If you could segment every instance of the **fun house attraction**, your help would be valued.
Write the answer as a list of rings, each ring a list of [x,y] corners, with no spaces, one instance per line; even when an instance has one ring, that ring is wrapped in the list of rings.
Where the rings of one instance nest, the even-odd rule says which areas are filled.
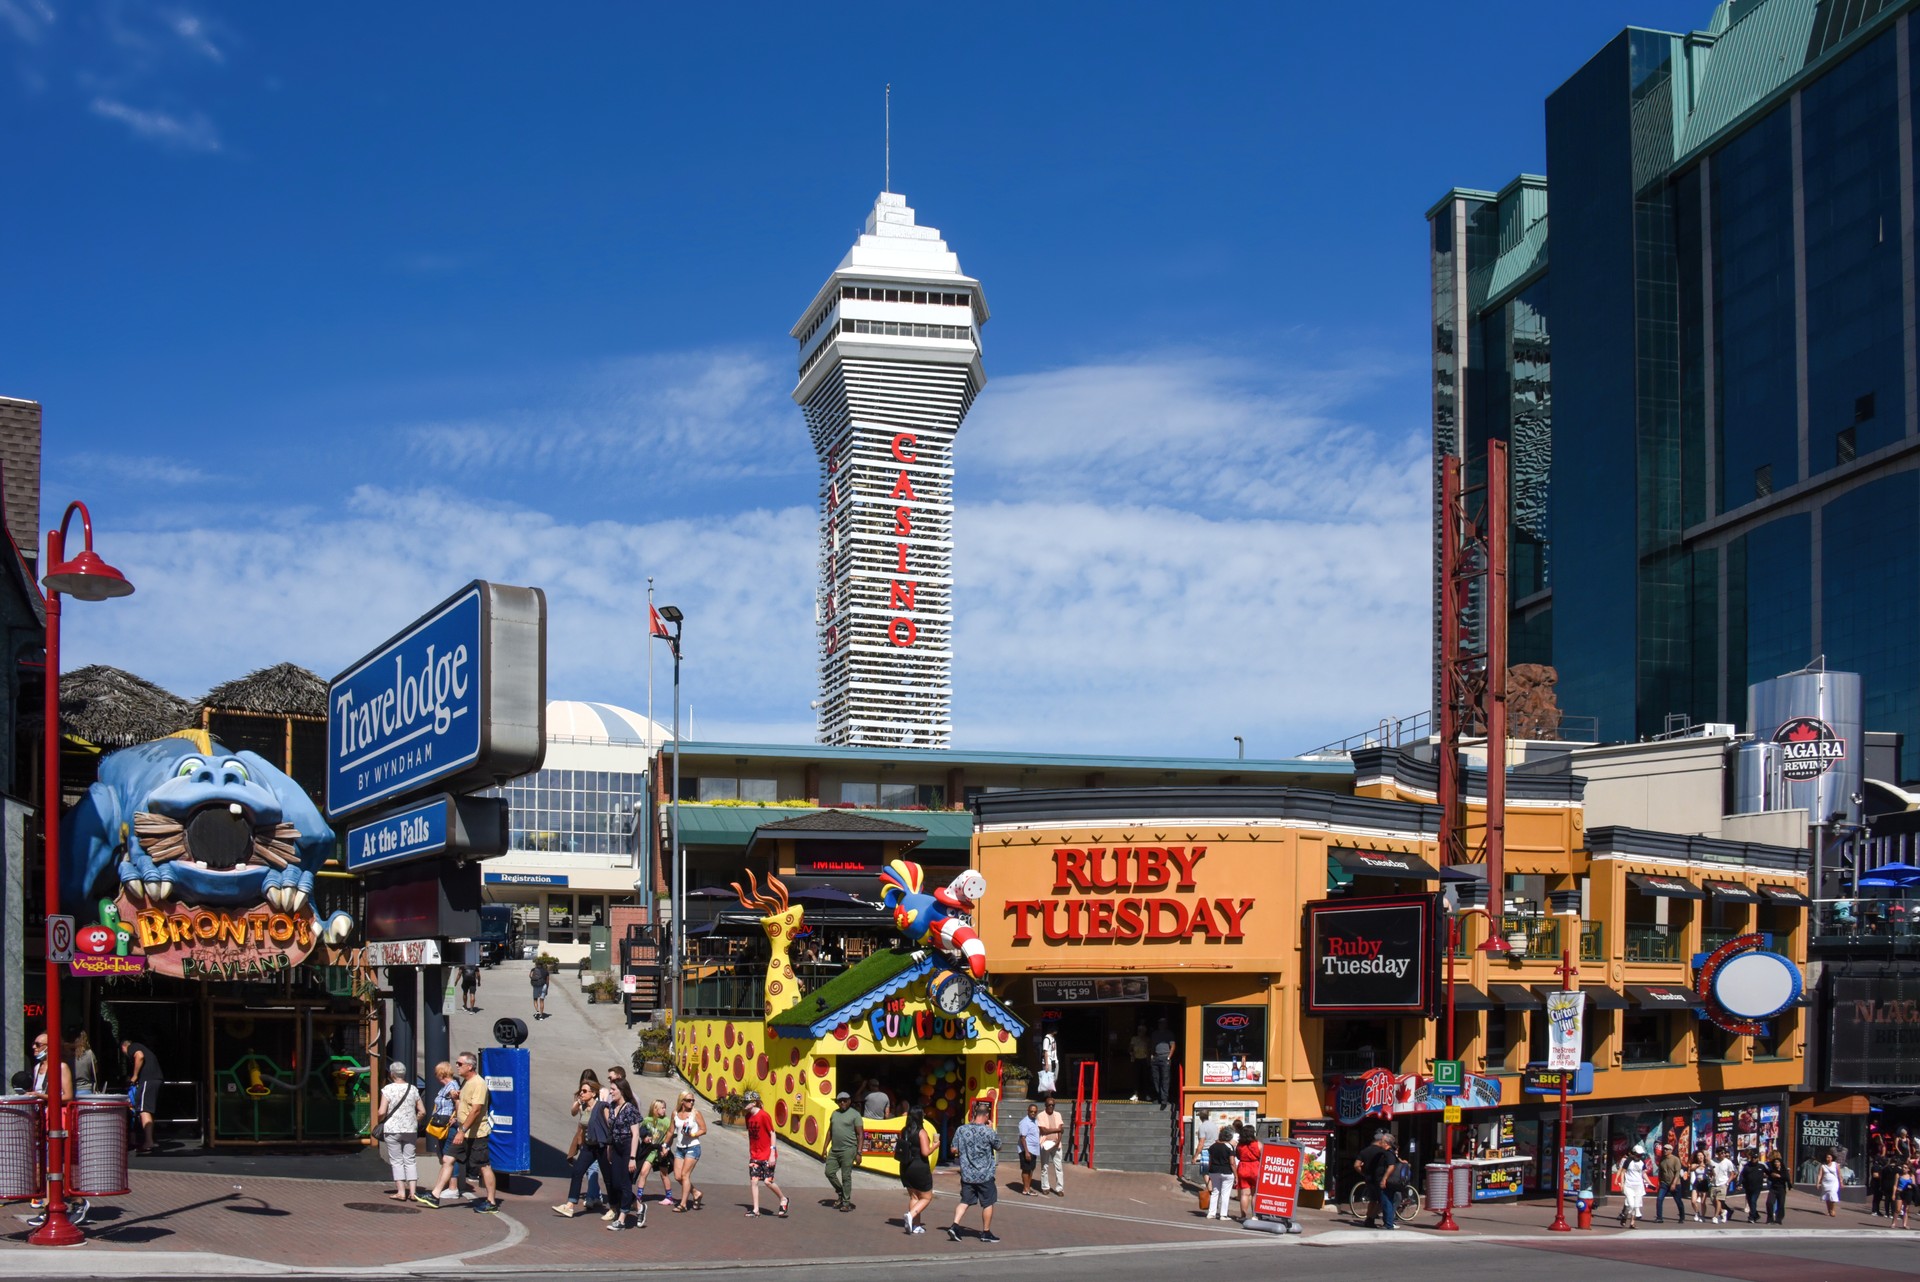
[[[893,1083],[896,1100],[919,1104],[942,1139],[963,1119],[970,1102],[981,1098],[999,1106],[1002,1059],[1014,1054],[1024,1025],[988,991],[986,950],[966,920],[987,891],[979,872],[963,871],[946,887],[925,891],[921,865],[896,859],[880,872],[884,904],[904,942],[868,956],[810,992],[802,992],[788,950],[802,930],[803,906],[789,903],[785,884],[770,874],[764,891],[749,871],[746,888],[732,884],[743,905],[755,912],[772,948],[764,979],[764,1013],[761,1019],[688,1018],[680,1025],[675,1052],[682,1075],[712,1100],[751,1090],[761,1093],[782,1136],[817,1153],[824,1153],[836,1094],[844,1089],[858,1097],[866,1080]],[[905,1118],[866,1119],[862,1166],[897,1174],[894,1149]]]

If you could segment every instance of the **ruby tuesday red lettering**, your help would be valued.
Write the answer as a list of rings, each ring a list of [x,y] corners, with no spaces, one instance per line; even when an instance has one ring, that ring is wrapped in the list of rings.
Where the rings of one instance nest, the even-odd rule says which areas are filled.
[[[1323,940],[1323,954],[1320,960],[1323,975],[1347,975],[1383,974],[1399,978],[1406,974],[1410,963],[1408,958],[1386,958],[1382,956],[1385,940],[1360,937],[1332,937]]]
[[[1250,898],[1209,897],[1185,898],[1171,894],[1142,896],[1141,891],[1173,891],[1190,895],[1197,887],[1195,871],[1207,852],[1204,846],[1152,846],[1108,848],[1056,848],[1053,855],[1055,865],[1054,898],[1007,901],[1003,910],[1014,919],[1014,943],[1030,943],[1037,930],[1047,943],[1195,939],[1232,942],[1244,939],[1244,918],[1255,902]],[[1091,897],[1105,892],[1115,897]]]

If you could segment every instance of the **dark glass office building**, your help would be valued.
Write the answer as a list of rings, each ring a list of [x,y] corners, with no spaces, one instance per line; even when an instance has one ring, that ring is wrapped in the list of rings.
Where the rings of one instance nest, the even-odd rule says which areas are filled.
[[[1547,177],[1520,176],[1498,192],[1453,189],[1431,209],[1434,448],[1475,458],[1492,438],[1510,442],[1512,466],[1511,661],[1554,664],[1564,711],[1597,718],[1603,740],[1659,733],[1672,713],[1707,722],[1745,722],[1747,683],[1803,667],[1816,656],[1864,677],[1867,727],[1905,733],[1902,778],[1920,778],[1920,401],[1916,391],[1914,95],[1920,0],[1727,0],[1701,32],[1624,31],[1546,100]]]

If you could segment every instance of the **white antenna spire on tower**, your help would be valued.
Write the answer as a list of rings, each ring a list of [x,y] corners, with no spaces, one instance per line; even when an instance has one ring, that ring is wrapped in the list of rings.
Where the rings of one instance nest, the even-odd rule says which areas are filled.
[[[885,87],[885,109],[884,114],[885,126],[883,191],[891,192],[890,171],[890,109],[891,87],[889,82]]]

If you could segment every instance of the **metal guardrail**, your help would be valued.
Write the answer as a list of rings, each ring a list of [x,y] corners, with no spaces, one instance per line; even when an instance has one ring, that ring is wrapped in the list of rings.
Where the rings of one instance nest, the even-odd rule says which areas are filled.
[[[1399,747],[1428,741],[1438,733],[1430,710],[1409,716],[1400,718],[1382,718],[1375,726],[1296,755],[1303,758],[1348,757],[1356,750],[1371,747]],[[1599,743],[1598,717],[1563,715],[1552,733],[1527,736],[1531,740],[1577,744]]]
[[[1625,960],[1632,962],[1659,962],[1676,963],[1682,960],[1682,936],[1670,932],[1666,927],[1629,925],[1625,933]]]

